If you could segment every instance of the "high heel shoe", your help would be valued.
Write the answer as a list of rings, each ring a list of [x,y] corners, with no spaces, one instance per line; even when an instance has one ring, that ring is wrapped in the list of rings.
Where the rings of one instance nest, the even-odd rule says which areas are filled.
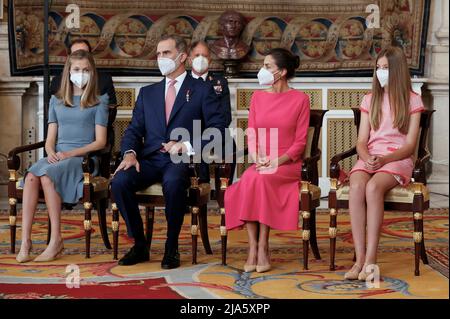
[[[268,265],[256,265],[256,271],[259,273],[261,273],[269,271],[271,268],[271,264],[266,264]]]
[[[357,264],[354,264],[352,268],[347,272],[344,275],[344,279],[349,280],[357,280],[361,271],[363,268],[363,267]]]
[[[44,255],[45,251],[33,260],[36,262],[47,262],[52,261],[56,259],[63,253],[64,249],[63,241],[61,241],[57,253],[53,255]]]
[[[269,271],[271,269],[270,258],[270,251],[268,251],[268,255],[269,263],[265,265],[256,265],[256,271],[259,273],[261,273]]]
[[[16,261],[20,263],[25,263],[31,261],[32,259],[30,255],[30,254],[32,250],[32,243],[30,240],[30,247],[27,252],[25,252],[21,249],[16,257]]]
[[[256,270],[257,268],[257,266],[256,265],[252,265],[244,264],[244,272],[252,272]]]
[[[374,272],[372,271],[367,271],[367,267],[370,266],[377,266],[374,264],[364,264],[364,265],[361,271],[358,276],[358,280],[362,281],[366,281],[367,277]]]

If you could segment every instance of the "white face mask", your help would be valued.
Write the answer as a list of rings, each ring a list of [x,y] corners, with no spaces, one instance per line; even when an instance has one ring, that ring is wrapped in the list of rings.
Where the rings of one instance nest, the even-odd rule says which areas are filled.
[[[72,83],[81,89],[88,83],[90,78],[90,74],[89,73],[79,72],[74,72],[70,74],[70,79]]]
[[[257,75],[260,85],[272,85],[276,82],[274,76],[274,75],[278,73],[280,71],[275,72],[274,74],[269,71],[265,68],[261,68]]]
[[[158,58],[157,63],[158,61],[158,66],[162,75],[164,76],[171,73],[176,70],[179,65],[180,64],[176,62],[177,60],[181,55],[181,53],[175,58],[175,60],[170,59],[172,58],[166,58],[164,57]]]
[[[197,73],[202,74],[206,72],[208,70],[209,62],[207,58],[201,55],[199,55],[192,60],[192,67]]]
[[[381,86],[382,87],[384,88],[388,83],[389,79],[389,70],[387,69],[379,69],[376,71],[376,75]]]

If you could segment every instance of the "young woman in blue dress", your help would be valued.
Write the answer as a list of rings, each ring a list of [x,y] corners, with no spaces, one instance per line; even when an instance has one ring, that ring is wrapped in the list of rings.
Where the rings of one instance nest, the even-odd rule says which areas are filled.
[[[108,98],[107,94],[99,96],[97,84],[97,73],[94,60],[90,53],[82,50],[74,51],[68,58],[63,71],[61,85],[57,94],[51,97],[49,107],[48,130],[45,146],[47,157],[41,159],[31,166],[28,170],[24,180],[23,193],[21,247],[16,259],[20,263],[32,260],[30,254],[32,247],[31,232],[34,216],[38,201],[39,189],[43,190],[51,225],[51,237],[47,248],[33,261],[51,261],[58,257],[63,251],[63,240],[61,234],[60,224],[62,203],[77,203],[82,196],[83,188],[83,178],[82,163],[84,154],[105,148],[107,137],[108,111]]]

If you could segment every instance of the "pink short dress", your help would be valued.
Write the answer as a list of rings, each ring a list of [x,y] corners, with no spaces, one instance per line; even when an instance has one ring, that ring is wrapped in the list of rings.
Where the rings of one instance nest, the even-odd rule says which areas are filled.
[[[280,166],[274,171],[261,172],[256,170],[254,164],[247,169],[238,181],[227,188],[224,199],[226,219],[226,228],[230,230],[242,226],[247,221],[256,221],[278,230],[298,230],[299,202],[299,187],[301,175],[302,156],[305,149],[309,124],[310,106],[309,98],[305,93],[292,89],[283,93],[273,93],[262,91],[256,91],[253,95],[251,101],[248,127],[255,129],[255,135],[247,134],[249,152],[266,156],[271,159],[286,154],[293,160]]]
[[[402,147],[406,142],[406,134],[401,133],[398,129],[393,127],[393,116],[390,107],[389,96],[385,93],[383,97],[382,110],[382,115],[379,129],[375,132],[372,128],[369,135],[368,150],[371,155],[386,155]],[[414,165],[412,157],[388,163],[374,171],[366,169],[363,161],[359,159],[350,172],[350,174],[357,171],[363,171],[372,174],[383,172],[393,174],[400,184],[404,186],[408,185],[411,179]],[[418,94],[411,92],[410,103],[410,114],[421,112],[425,110],[421,97]],[[367,94],[363,99],[360,109],[363,112],[369,113],[370,109],[372,94]]]

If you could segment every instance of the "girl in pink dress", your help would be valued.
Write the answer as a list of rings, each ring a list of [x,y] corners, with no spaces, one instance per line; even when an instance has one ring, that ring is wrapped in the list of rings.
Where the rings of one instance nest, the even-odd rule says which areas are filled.
[[[351,218],[352,232],[356,255],[356,262],[350,271],[345,274],[345,279],[356,280],[365,280],[373,268],[367,266],[376,264],[377,250],[384,211],[384,197],[386,192],[399,184],[406,185],[410,182],[413,169],[413,157],[419,132],[420,114],[424,107],[420,96],[412,92],[411,80],[406,59],[402,49],[398,47],[388,47],[380,52],[376,61],[376,69],[373,79],[372,93],[365,96],[360,107],[361,117],[357,145],[358,160],[350,173],[349,209]],[[367,250],[365,245],[366,241],[366,224],[367,226]]]
[[[249,255],[243,269],[247,272],[252,271],[263,272],[271,269],[270,263],[268,242],[270,229],[287,230],[298,230],[299,194],[299,186],[301,174],[301,160],[307,141],[307,135],[309,124],[310,105],[308,96],[304,93],[290,88],[287,81],[294,76],[295,70],[299,65],[299,58],[287,50],[278,48],[269,52],[264,61],[264,66],[257,75],[261,85],[271,85],[269,89],[255,92],[251,99],[247,137],[248,141],[249,156],[256,163],[247,169],[241,177],[239,182],[232,184],[225,192],[226,227],[229,230],[246,225],[249,241]]]

